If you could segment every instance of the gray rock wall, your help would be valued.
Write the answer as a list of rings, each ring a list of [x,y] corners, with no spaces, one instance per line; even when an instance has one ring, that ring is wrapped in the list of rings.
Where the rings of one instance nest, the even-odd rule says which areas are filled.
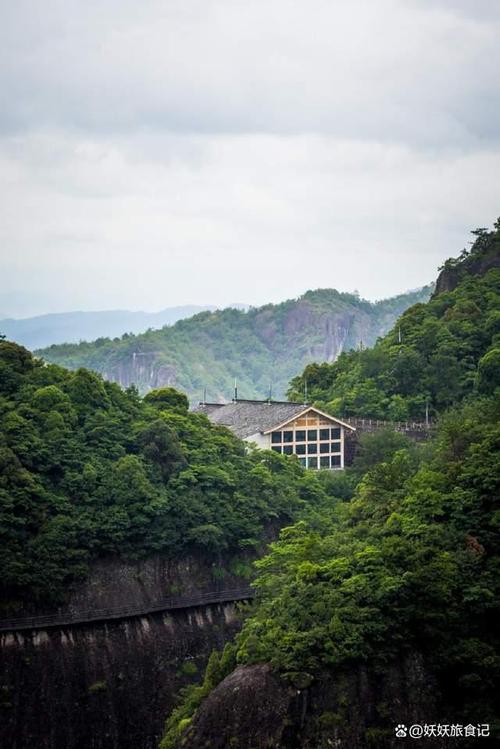
[[[0,749],[154,749],[162,733],[164,720],[174,704],[174,697],[182,686],[197,680],[203,673],[210,653],[234,637],[241,624],[236,605],[217,604],[112,622],[16,633],[0,633]],[[243,555],[219,560],[192,556],[172,561],[159,555],[143,561],[128,562],[114,558],[97,562],[86,581],[71,594],[66,605],[58,611],[76,616],[100,608],[148,606],[165,597],[206,592],[249,584],[240,573],[250,568],[251,557]]]
[[[240,627],[240,619],[233,604],[211,606],[148,616],[109,624],[0,635],[0,747],[7,749],[154,749],[162,733],[164,719],[174,705],[174,696],[182,686],[200,678],[212,649],[221,649]]]

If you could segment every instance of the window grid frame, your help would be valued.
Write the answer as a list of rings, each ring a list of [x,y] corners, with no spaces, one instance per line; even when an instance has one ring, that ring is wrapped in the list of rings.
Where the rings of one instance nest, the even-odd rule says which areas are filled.
[[[344,443],[345,429],[341,426],[333,426],[330,422],[328,426],[318,418],[314,419],[302,418],[302,424],[293,424],[287,428],[282,428],[271,433],[271,449],[281,454],[295,454],[303,466],[312,470],[339,470],[344,468]],[[292,441],[284,441],[284,432],[293,432]],[[307,434],[312,431],[316,431],[316,440],[309,440]],[[316,453],[308,453],[310,443],[316,445]],[[305,432],[306,439],[296,439],[297,432]],[[328,459],[329,467],[321,466],[321,458]],[[305,447],[305,453],[297,453],[296,449],[298,445]],[[321,438],[321,431],[325,432],[327,428],[329,432],[329,438]],[[281,442],[272,441],[277,433],[281,434]],[[329,445],[329,452],[321,452],[321,446]],[[285,446],[292,449],[291,453],[284,453]],[[340,461],[338,465],[332,465],[333,458]],[[310,459],[318,465],[310,465]],[[335,443],[336,450],[331,450]]]

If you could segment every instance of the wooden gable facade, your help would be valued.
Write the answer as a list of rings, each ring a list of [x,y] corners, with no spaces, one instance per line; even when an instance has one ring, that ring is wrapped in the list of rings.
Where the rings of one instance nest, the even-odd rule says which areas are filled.
[[[315,470],[324,469],[337,470],[345,468],[345,450],[346,432],[356,431],[350,425],[326,414],[313,407],[306,407],[303,412],[293,418],[266,431],[269,441],[268,445],[272,450],[281,454],[296,455],[303,466]]]

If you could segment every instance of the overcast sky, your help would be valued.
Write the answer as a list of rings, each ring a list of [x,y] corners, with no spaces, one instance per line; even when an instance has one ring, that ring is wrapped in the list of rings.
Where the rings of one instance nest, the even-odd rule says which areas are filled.
[[[438,264],[467,245],[469,229],[491,225],[500,213],[500,3],[487,0],[115,0],[0,0],[0,315],[24,315],[73,309],[154,309],[186,303],[263,303],[297,296],[309,288],[334,287],[376,300],[434,280]]]

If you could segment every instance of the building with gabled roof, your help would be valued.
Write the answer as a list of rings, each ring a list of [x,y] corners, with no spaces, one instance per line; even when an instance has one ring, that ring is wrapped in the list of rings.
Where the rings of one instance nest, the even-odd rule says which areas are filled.
[[[346,464],[346,444],[349,438],[357,430],[349,424],[327,414],[312,406],[302,403],[234,399],[227,403],[200,403],[194,410],[199,413],[204,413],[215,424],[227,427],[243,440],[253,443],[263,449],[270,449],[281,454],[296,455],[303,466],[313,469],[343,469]]]

